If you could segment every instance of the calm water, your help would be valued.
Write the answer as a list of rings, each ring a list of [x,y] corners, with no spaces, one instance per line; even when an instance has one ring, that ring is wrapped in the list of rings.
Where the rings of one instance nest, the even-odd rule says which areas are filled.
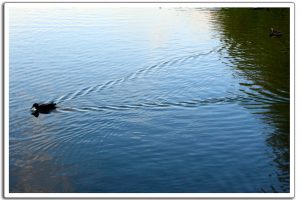
[[[10,9],[9,40],[10,44],[9,83],[9,146],[10,192],[168,192],[211,193],[289,192],[289,9],[212,9],[190,8],[104,8],[92,7],[14,8]],[[55,101],[60,108],[48,115],[41,114],[37,119],[29,113],[33,103]],[[269,38],[270,26],[283,32],[282,38]]]

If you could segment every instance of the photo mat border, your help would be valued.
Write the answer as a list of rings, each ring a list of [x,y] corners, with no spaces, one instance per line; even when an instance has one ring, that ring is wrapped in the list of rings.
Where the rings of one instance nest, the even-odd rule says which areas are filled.
[[[48,2],[6,2],[2,4],[3,16],[2,14],[3,30],[2,40],[3,42],[3,85],[2,87],[4,96],[3,107],[3,156],[4,160],[3,175],[3,198],[72,198],[76,199],[81,198],[129,198],[133,199],[140,198],[149,199],[158,198],[173,199],[186,198],[190,199],[199,198],[222,198],[226,199],[247,198],[291,198],[295,197],[295,3],[291,2],[219,2],[200,2],[190,1],[186,2],[174,1],[160,1],[152,2],[148,1],[140,2],[136,1],[128,2],[119,1],[101,2]],[[237,8],[250,7],[282,7],[290,9],[290,150],[290,193],[9,193],[9,148],[8,150],[9,143],[9,52],[9,33],[8,29],[9,21],[7,16],[8,14],[8,6],[15,4],[37,4],[49,5],[54,4],[66,5],[75,4],[102,4],[105,6],[110,5],[115,6],[132,5],[136,4],[146,6],[155,5],[156,7],[161,5],[166,6],[176,6],[176,5],[192,7],[233,7]]]

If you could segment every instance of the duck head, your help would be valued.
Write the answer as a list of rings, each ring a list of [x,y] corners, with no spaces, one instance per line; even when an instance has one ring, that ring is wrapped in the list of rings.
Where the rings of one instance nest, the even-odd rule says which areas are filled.
[[[31,109],[32,112],[36,112],[38,110],[39,104],[38,103],[34,103]]]
[[[39,104],[38,103],[34,103],[32,107],[31,108],[31,114],[37,118],[39,115],[39,111],[38,110]]]

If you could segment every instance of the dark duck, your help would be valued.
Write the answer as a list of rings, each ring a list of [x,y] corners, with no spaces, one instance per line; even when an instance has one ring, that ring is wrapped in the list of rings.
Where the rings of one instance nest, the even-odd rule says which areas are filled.
[[[284,34],[282,32],[275,30],[272,28],[270,28],[270,32],[269,36],[272,37],[280,37]]]
[[[57,108],[56,103],[52,102],[51,103],[47,103],[43,104],[34,103],[31,109],[31,113],[36,117],[38,117],[40,113],[44,114],[48,114],[53,111]]]

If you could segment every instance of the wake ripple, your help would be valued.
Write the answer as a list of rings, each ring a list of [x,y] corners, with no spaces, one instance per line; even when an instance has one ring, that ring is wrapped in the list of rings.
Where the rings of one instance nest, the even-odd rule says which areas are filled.
[[[76,98],[84,96],[89,94],[92,92],[99,92],[105,89],[115,87],[113,86],[119,85],[128,81],[132,81],[134,80],[145,76],[152,72],[157,72],[161,69],[176,64],[182,64],[192,59],[196,59],[202,56],[206,56],[210,54],[219,50],[221,48],[218,46],[205,53],[201,53],[197,52],[187,56],[177,57],[171,58],[171,59],[167,61],[163,61],[153,65],[138,70],[122,78],[116,79],[118,80],[113,80],[106,82],[106,83],[88,87],[83,88],[74,92],[69,93],[65,95],[59,97],[50,101],[53,101],[57,103],[60,103],[72,100]]]
[[[157,102],[150,101],[142,103],[137,103],[122,105],[118,105],[96,106],[85,107],[75,108],[67,107],[65,108],[60,108],[59,107],[58,112],[78,112],[99,111],[123,111],[135,109],[146,109],[148,108],[157,109],[174,107],[193,108],[205,105],[216,104],[238,103],[245,102],[250,102],[251,100],[244,96],[235,95],[237,96],[232,96],[216,98],[198,99],[193,99],[185,101],[174,102],[166,100],[157,101]]]

